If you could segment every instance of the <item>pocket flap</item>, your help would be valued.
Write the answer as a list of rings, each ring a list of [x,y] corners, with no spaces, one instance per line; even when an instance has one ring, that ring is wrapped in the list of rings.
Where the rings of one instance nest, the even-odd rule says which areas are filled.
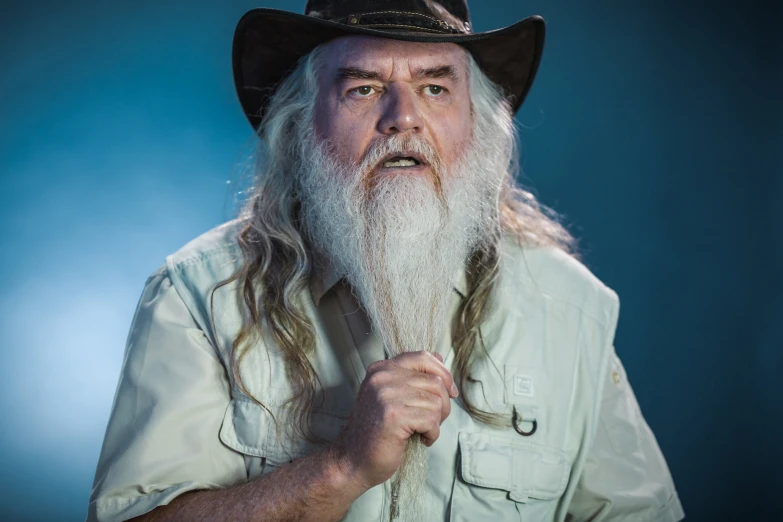
[[[459,437],[462,478],[467,482],[477,486],[506,490],[513,501],[526,502],[532,499],[549,500],[559,498],[565,490],[570,473],[571,467],[568,457],[562,450],[504,436],[476,433],[460,432]]]
[[[277,425],[270,412],[249,399],[234,398],[226,410],[219,434],[220,440],[227,446],[243,454],[266,458],[271,465],[280,465],[310,454],[317,450],[322,445],[302,439],[293,435],[292,424],[295,420],[282,408],[269,406],[277,420]],[[342,419],[328,413],[316,413],[311,415],[310,423],[315,435],[325,440],[332,440],[338,434],[343,423]]]

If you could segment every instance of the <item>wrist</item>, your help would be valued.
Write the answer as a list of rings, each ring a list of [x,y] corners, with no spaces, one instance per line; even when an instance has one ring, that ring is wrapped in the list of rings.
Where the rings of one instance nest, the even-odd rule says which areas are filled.
[[[335,445],[330,445],[323,453],[328,477],[330,482],[334,485],[336,491],[349,498],[351,502],[360,496],[371,487],[362,480],[358,472],[344,453],[339,450]]]

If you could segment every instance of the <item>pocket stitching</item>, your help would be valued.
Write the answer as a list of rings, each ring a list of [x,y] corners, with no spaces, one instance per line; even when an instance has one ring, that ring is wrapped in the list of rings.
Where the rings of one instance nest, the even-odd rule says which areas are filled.
[[[560,449],[524,441],[516,441],[510,438],[482,434],[461,432],[459,436],[460,452],[462,461],[461,470],[462,477],[467,483],[479,486],[508,491],[511,499],[520,502],[527,502],[531,499],[538,500],[554,500],[561,497],[566,488],[571,467],[571,463],[564,452]],[[505,481],[500,480],[496,482],[489,481],[474,472],[473,458],[480,450],[473,450],[477,443],[482,441],[489,447],[497,444],[510,448],[512,455],[512,465]],[[557,467],[560,475],[557,480],[557,485],[547,489],[534,485],[529,486],[523,485],[519,477],[520,467],[513,455],[536,455],[540,458],[532,457],[524,460],[552,467]],[[557,463],[543,461],[544,456],[556,457]],[[499,483],[505,482],[505,486]]]
[[[246,455],[264,458],[272,465],[277,465],[306,456],[314,450],[315,444],[299,439],[287,438],[283,432],[278,435],[274,421],[270,418],[270,413],[250,399],[242,397],[235,397],[230,402],[226,410],[219,432],[219,438],[228,447]],[[326,411],[319,411],[314,416],[316,422],[321,423],[322,429],[336,431],[337,423],[345,419]],[[252,418],[248,419],[258,425],[258,431],[254,436],[237,429],[237,418],[242,417],[248,418],[248,412]],[[243,414],[237,414],[236,409],[240,405],[251,408]],[[277,410],[278,422],[285,422],[280,420],[283,415]]]

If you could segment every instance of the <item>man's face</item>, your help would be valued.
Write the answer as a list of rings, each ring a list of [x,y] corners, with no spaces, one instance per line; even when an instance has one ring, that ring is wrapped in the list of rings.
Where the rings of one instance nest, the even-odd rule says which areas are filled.
[[[462,156],[471,139],[471,113],[468,83],[466,51],[456,44],[405,42],[365,36],[346,36],[327,43],[322,68],[319,72],[319,89],[315,113],[315,130],[321,140],[328,140],[337,159],[344,164],[359,163],[370,146],[377,140],[394,135],[422,138],[432,146],[447,170]],[[375,174],[383,177],[401,175],[431,175],[427,160],[413,154],[414,161],[402,159],[381,162]]]

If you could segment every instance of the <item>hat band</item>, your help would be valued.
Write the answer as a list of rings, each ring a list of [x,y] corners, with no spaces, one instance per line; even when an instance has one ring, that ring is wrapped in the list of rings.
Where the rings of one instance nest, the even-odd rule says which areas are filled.
[[[471,30],[468,21],[463,23],[464,28],[456,28],[444,20],[439,19],[418,13],[394,11],[381,11],[368,13],[354,14],[341,18],[331,19],[330,21],[352,26],[375,27],[387,29],[401,29],[446,34],[469,34]]]

